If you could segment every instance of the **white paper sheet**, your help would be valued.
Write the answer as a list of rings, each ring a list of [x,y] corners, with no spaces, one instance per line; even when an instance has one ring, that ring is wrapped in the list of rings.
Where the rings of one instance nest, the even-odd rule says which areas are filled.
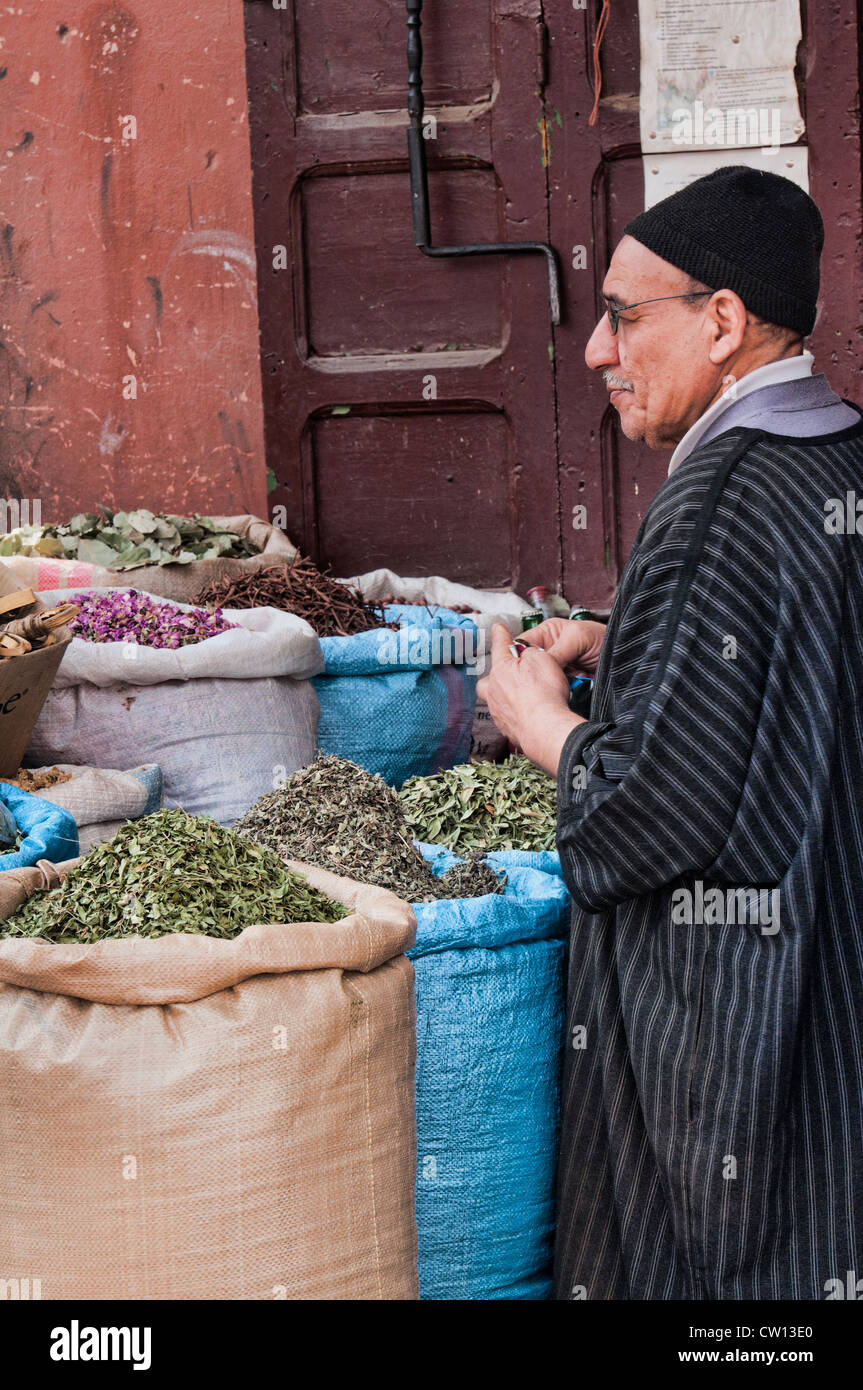
[[[639,0],[641,55],[640,104],[642,152],[774,147],[796,142],[804,130],[793,73],[796,51],[801,35],[799,0]]]
[[[809,193],[808,162],[808,149],[804,146],[787,146],[775,155],[757,150],[740,149],[709,152],[685,152],[670,154],[645,155],[643,159],[645,199],[645,210],[690,183],[722,166],[741,164],[776,173],[791,180]]]

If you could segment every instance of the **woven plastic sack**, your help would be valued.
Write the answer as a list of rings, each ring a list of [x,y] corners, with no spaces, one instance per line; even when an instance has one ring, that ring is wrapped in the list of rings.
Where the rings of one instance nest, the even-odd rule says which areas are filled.
[[[4,802],[0,799],[0,849],[3,853],[12,852],[15,848],[20,838],[20,832],[17,823]]]
[[[417,1001],[417,1210],[421,1298],[441,1300],[533,1300],[550,1298],[560,1076],[564,1040],[565,964],[571,904],[556,854],[498,852],[488,856],[489,862],[509,875],[504,895],[416,904],[417,945],[408,953],[415,966]],[[421,849],[438,875],[458,859],[448,851],[424,844]]]
[[[69,780],[46,787],[38,793],[42,798],[69,811],[77,823],[81,854],[97,844],[112,837],[127,820],[135,820],[158,811],[162,804],[163,781],[161,769],[157,764],[147,764],[124,771],[64,764],[56,764],[59,771],[69,774]],[[32,769],[35,773],[46,772],[47,768]]]
[[[39,1278],[42,1299],[406,1300],[416,1298],[414,1071],[415,1023],[411,967],[402,952],[414,939],[414,918],[409,906],[389,893],[296,864],[318,888],[348,905],[351,914],[335,924],[254,925],[230,941],[190,934],[107,941],[84,947],[0,937],[0,1269],[4,1277]],[[0,876],[0,920],[58,874],[45,862]]]
[[[74,637],[30,740],[26,756],[29,764],[73,763],[121,768],[152,762],[163,768],[165,804],[231,824],[263,793],[273,789],[274,779],[302,767],[314,756],[319,706],[309,678],[322,668],[323,659],[316,634],[303,619],[269,608],[223,612],[238,628],[173,651],[120,642],[96,643]]]
[[[522,617],[532,606],[513,591],[480,590],[439,576],[423,577],[403,577],[388,569],[379,569],[342,581],[356,586],[367,599],[376,600],[391,595],[413,602],[470,609],[470,616],[481,635],[481,647],[477,675],[484,675],[483,660],[486,648],[490,648],[489,629],[497,622],[503,623],[513,636],[522,633]],[[462,761],[496,761],[507,752],[507,737],[497,728],[485,703],[477,699],[467,754]]]
[[[400,631],[377,630],[350,637],[321,638],[325,672],[313,681],[321,706],[317,745],[325,752],[349,759],[398,787],[410,776],[431,774],[467,760],[476,698],[477,630],[471,619],[442,609],[428,609],[411,605],[395,605],[385,608],[385,620],[400,622]]]
[[[24,838],[16,851],[0,854],[0,871],[8,871],[34,865],[43,858],[57,864],[79,853],[78,831],[74,818],[66,811],[37,796],[0,781],[0,803],[11,816]]]
[[[296,553],[296,548],[283,532],[264,521],[251,515],[212,518],[218,523],[259,547],[260,554],[238,559],[224,558],[191,561],[187,564],[154,564],[120,572],[84,561],[18,556],[5,557],[4,562],[20,586],[40,590],[64,590],[67,598],[69,589],[118,587],[131,584],[140,589],[173,600],[190,603],[195,601],[202,588],[216,580],[227,578],[234,579],[267,565],[289,562]]]

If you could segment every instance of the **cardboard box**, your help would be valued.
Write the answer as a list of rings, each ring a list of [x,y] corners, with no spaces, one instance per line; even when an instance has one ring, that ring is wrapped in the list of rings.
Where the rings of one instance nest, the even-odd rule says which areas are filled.
[[[72,636],[65,627],[55,632],[56,642],[50,646],[34,650],[21,656],[0,660],[0,777],[14,777],[18,771],[33,730]],[[0,560],[0,597],[7,596],[23,587],[10,576]],[[4,616],[6,620],[44,611],[46,605],[37,599],[26,608]],[[0,617],[0,628],[5,620]]]

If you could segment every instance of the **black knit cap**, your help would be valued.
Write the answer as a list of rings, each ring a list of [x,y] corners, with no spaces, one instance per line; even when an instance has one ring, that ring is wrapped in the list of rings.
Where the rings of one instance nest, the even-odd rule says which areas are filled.
[[[712,289],[728,288],[738,294],[748,310],[767,321],[808,336],[815,323],[819,285],[819,264],[824,238],[823,220],[814,201],[795,183],[774,173],[733,165],[720,168],[686,186],[630,221],[623,230],[657,255]]]

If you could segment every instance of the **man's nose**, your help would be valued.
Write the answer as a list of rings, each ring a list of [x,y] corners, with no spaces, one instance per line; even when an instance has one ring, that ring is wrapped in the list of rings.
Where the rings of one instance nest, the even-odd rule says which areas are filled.
[[[585,361],[589,368],[593,370],[611,367],[619,364],[618,347],[618,340],[616,335],[612,333],[607,313],[603,313],[594,330],[586,346],[585,353]]]

